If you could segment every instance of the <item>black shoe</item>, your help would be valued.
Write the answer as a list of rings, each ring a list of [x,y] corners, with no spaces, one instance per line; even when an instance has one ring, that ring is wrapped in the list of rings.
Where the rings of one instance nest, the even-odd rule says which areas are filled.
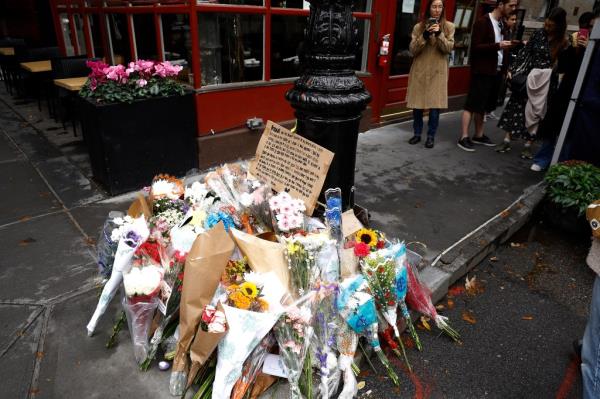
[[[407,142],[412,145],[419,143],[421,141],[421,137],[416,135],[415,135]]]
[[[472,140],[473,143],[487,146],[495,146],[496,144],[491,141],[487,136],[483,135],[480,137],[473,137]]]
[[[429,149],[434,147],[434,138],[430,136],[428,136],[426,140],[425,147]]]
[[[469,152],[473,152],[475,151],[473,147],[471,140],[467,137],[460,139],[457,144],[459,148],[460,148],[465,151]]]

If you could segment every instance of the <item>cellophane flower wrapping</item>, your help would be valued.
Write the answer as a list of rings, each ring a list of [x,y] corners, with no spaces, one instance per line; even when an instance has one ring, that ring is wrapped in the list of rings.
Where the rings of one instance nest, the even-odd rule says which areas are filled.
[[[399,379],[382,350],[378,336],[378,321],[377,312],[374,299],[370,291],[368,283],[362,275],[358,275],[345,279],[340,285],[340,294],[338,297],[337,306],[341,316],[352,330],[357,334],[365,337],[373,348],[378,357],[386,369],[390,377],[395,385],[399,385]]]
[[[341,188],[335,188],[333,189],[327,189],[325,192],[326,204],[325,219],[330,232],[331,237],[337,242],[340,252],[343,247],[344,240],[342,226],[342,209]]]
[[[385,256],[379,251],[369,255],[360,261],[363,274],[375,299],[376,307],[390,326],[394,329],[394,334],[399,338],[399,332],[396,325],[397,321],[397,299],[395,289],[396,272],[394,260]]]
[[[229,328],[228,332],[218,345],[218,354],[216,371],[212,394],[212,399],[229,399],[234,385],[241,375],[244,362],[248,356],[272,328],[279,317],[279,313],[262,313],[239,309],[227,305],[223,305]]]
[[[250,354],[244,363],[242,370],[241,376],[235,384],[232,390],[231,399],[242,399],[245,397],[246,393],[250,391],[253,384],[262,369],[266,355],[270,352],[276,343],[276,340],[272,332],[267,334]]]
[[[339,289],[337,281],[330,282],[322,281],[315,289],[317,302],[313,324],[315,333],[315,337],[313,341],[313,349],[320,376],[319,393],[320,398],[328,398],[335,394],[339,385],[340,376],[336,351],[336,338],[339,326],[343,322],[339,317],[338,311],[336,306]]]
[[[425,284],[420,281],[418,271],[415,266],[412,265],[408,262],[405,261],[408,279],[408,290],[406,298],[406,303],[413,309],[429,317],[435,321],[436,325],[440,329],[453,340],[459,342],[460,340],[460,336],[459,332],[453,329],[448,323],[448,318],[444,316],[439,315],[431,299],[431,291]]]
[[[242,208],[240,201],[240,194],[236,189],[236,180],[242,178],[240,168],[232,166],[224,165],[207,174],[205,177],[205,182],[215,193],[227,206],[232,206],[235,210],[235,212],[239,212]]]
[[[103,280],[108,280],[111,275],[115,255],[119,240],[113,240],[112,233],[118,226],[115,221],[123,220],[124,212],[115,211],[111,211],[106,219],[96,244],[97,250],[99,274]]]
[[[321,276],[321,271],[319,267],[319,254],[322,248],[329,240],[328,236],[324,234],[309,234],[305,236],[301,235],[297,235],[287,238],[281,238],[286,246],[285,253],[290,272],[290,279],[292,291],[292,295],[296,298],[302,297],[312,289]]]
[[[123,278],[123,273],[128,271],[131,266],[131,261],[136,250],[148,237],[150,233],[144,215],[134,219],[126,216],[121,224],[111,234],[111,240],[118,242],[110,278],[104,286],[96,308],[86,328],[89,336],[93,335],[100,317],[104,314],[109,304],[113,298]]]
[[[124,296],[122,304],[126,314],[133,347],[134,355],[135,359],[138,364],[142,364],[148,356],[149,346],[148,337],[154,314],[158,306],[158,299],[156,296],[150,297],[131,297]]]
[[[138,365],[142,365],[146,360],[149,354],[150,348],[148,337],[151,324],[160,301],[159,297],[164,271],[160,265],[159,244],[146,242],[136,250],[134,255],[133,266],[128,272],[123,274],[123,282],[125,297],[122,303],[126,314],[132,340],[135,358]]]
[[[272,192],[269,185],[258,180],[250,179],[237,179],[237,188],[240,193],[240,203],[242,207],[242,213],[241,220],[244,231],[249,234],[258,234],[273,230],[271,213],[269,205],[269,200],[272,196]]]
[[[273,329],[276,338],[279,345],[280,353],[290,386],[290,399],[299,399],[303,398],[299,385],[300,378],[303,370],[306,356],[309,349],[311,340],[313,333],[312,321],[314,300],[310,298],[301,303],[288,307]]]
[[[284,191],[273,196],[269,199],[269,205],[273,218],[273,226],[276,233],[286,235],[291,235],[298,231],[303,231],[305,224],[305,217],[304,213],[306,209],[304,202],[301,200],[292,198],[287,192]]]
[[[358,343],[358,336],[346,323],[342,323],[337,334],[337,348],[339,352],[338,366],[343,375],[343,388],[338,397],[338,399],[352,399],[358,392],[357,381],[352,368],[352,363],[353,363]]]

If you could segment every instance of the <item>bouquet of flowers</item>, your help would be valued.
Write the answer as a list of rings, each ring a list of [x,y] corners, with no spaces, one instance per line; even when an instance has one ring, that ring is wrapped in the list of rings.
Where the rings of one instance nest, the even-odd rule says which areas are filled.
[[[310,296],[303,304],[293,305],[287,308],[281,319],[274,327],[274,331],[280,350],[280,355],[283,361],[284,369],[287,375],[290,386],[290,398],[295,399],[300,399],[303,397],[299,386],[299,382],[303,369],[304,362],[309,348],[313,330],[311,325],[313,313],[311,308],[312,296]]]
[[[323,247],[330,239],[325,234],[309,234],[305,236],[301,235],[292,236],[288,238],[284,237],[282,239],[286,246],[285,251],[286,260],[287,260],[290,272],[291,287],[296,298],[301,297],[307,293],[314,287],[321,274],[318,262],[319,257],[319,253]]]
[[[273,225],[276,229],[276,231],[285,234],[290,235],[299,230],[302,230],[304,226],[304,213],[306,209],[304,202],[300,200],[292,198],[287,192],[282,192],[269,199],[269,205],[272,213],[275,219]]]
[[[409,370],[411,369],[397,326],[397,298],[395,288],[396,284],[396,271],[395,264],[392,258],[384,257],[380,251],[371,254],[361,260],[361,266],[363,274],[375,299],[376,306],[382,316],[392,329],[397,340],[401,347],[403,356]]]
[[[148,338],[150,326],[155,312],[158,306],[158,295],[163,275],[163,271],[160,266],[148,261],[148,256],[139,254],[139,252],[145,252],[142,246],[140,251],[138,250],[138,258],[129,272],[123,275],[123,283],[125,291],[125,296],[122,303],[126,314],[133,344],[135,360],[141,365],[147,358],[149,349]]]
[[[271,214],[268,201],[271,195],[271,190],[270,186],[257,180],[245,179],[241,179],[238,184],[238,188],[241,192],[240,199],[240,203],[242,207],[242,214],[241,219],[243,227],[248,234],[263,233],[272,230],[272,225]]]
[[[385,236],[383,233],[376,230],[366,228],[362,228],[356,232],[354,239],[346,243],[346,247],[350,248],[354,248],[354,255],[360,258],[363,258],[369,255],[369,254],[385,247]]]
[[[343,374],[344,383],[338,399],[351,399],[357,394],[358,390],[353,361],[358,343],[358,336],[345,322],[340,328],[337,334],[337,348],[340,354],[339,356],[338,363],[339,368]]]
[[[123,222],[124,213],[117,211],[111,211],[104,224],[97,243],[97,249],[99,273],[104,282],[110,278],[114,261],[115,254],[119,241],[117,236],[113,241],[112,232],[120,226],[115,221],[115,220]]]
[[[380,345],[377,332],[378,331],[377,312],[374,299],[370,292],[368,284],[363,275],[358,275],[344,280],[340,285],[340,294],[337,301],[337,306],[341,316],[356,334],[365,336],[373,348],[378,357],[387,371],[388,375],[395,385],[399,385],[399,378],[392,368]]]
[[[321,380],[319,387],[319,397],[326,399],[336,392],[339,384],[339,372],[336,351],[336,337],[339,323],[338,310],[336,304],[339,291],[337,280],[333,282],[322,282],[315,287],[317,305],[313,324],[315,333],[315,338],[313,344],[315,355],[318,363]]]
[[[184,95],[184,86],[172,78],[176,77],[183,68],[179,66],[174,66],[168,61],[159,62],[144,60],[139,60],[126,65],[118,65],[110,66],[102,61],[87,61],[86,64],[91,70],[87,81],[79,92],[80,96],[104,103],[131,102],[138,99],[161,96]]]
[[[227,303],[224,307],[229,329],[223,340],[219,341],[217,366],[213,388],[213,399],[229,398],[234,384],[241,376],[244,362],[248,356],[271,329],[280,316],[281,312],[277,306],[281,300],[281,295],[284,291],[282,287],[271,287],[280,281],[273,275],[261,286],[261,274],[255,273],[251,275],[245,275],[245,282],[227,287]],[[260,297],[264,293],[264,297]]]
[[[232,391],[231,399],[241,399],[245,397],[247,392],[251,392],[253,391],[252,387],[261,371],[266,356],[276,344],[276,340],[272,333],[268,333],[254,350],[250,354],[244,364],[241,376],[235,384]]]
[[[444,316],[439,315],[432,301],[430,291],[418,278],[418,273],[410,263],[406,262],[407,267],[406,267],[408,278],[408,291],[406,299],[407,302],[410,307],[427,316],[434,320],[438,328],[449,337],[456,342],[460,342],[460,333],[451,327],[448,323],[448,318]]]
[[[123,278],[123,273],[128,271],[131,266],[131,261],[134,253],[141,244],[146,240],[149,235],[149,230],[144,216],[134,219],[126,215],[123,219],[117,218],[112,220],[118,227],[114,229],[111,235],[112,242],[118,242],[110,278],[106,283],[101,294],[98,304],[86,328],[89,336],[93,335],[99,319],[105,312],[117,289]]]

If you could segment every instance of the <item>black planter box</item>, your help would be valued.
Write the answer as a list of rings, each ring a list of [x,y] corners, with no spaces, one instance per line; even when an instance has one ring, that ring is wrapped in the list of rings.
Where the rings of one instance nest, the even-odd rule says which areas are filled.
[[[183,176],[191,169],[198,168],[198,158],[196,116],[193,94],[189,93],[183,96],[159,97],[136,101],[132,103],[104,104],[96,104],[87,100],[82,101],[81,110],[83,133],[89,152],[94,179],[104,186],[111,196],[149,186],[153,177],[159,173],[166,173],[177,176]]]

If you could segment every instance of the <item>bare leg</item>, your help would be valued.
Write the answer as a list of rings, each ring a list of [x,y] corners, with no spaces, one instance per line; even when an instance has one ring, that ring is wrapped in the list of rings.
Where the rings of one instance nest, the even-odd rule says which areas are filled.
[[[472,112],[467,110],[463,110],[462,117],[462,126],[461,139],[464,138],[468,137],[468,133],[473,113]]]
[[[483,136],[484,115],[483,113],[474,113],[475,131],[475,137],[479,137],[478,138]]]

